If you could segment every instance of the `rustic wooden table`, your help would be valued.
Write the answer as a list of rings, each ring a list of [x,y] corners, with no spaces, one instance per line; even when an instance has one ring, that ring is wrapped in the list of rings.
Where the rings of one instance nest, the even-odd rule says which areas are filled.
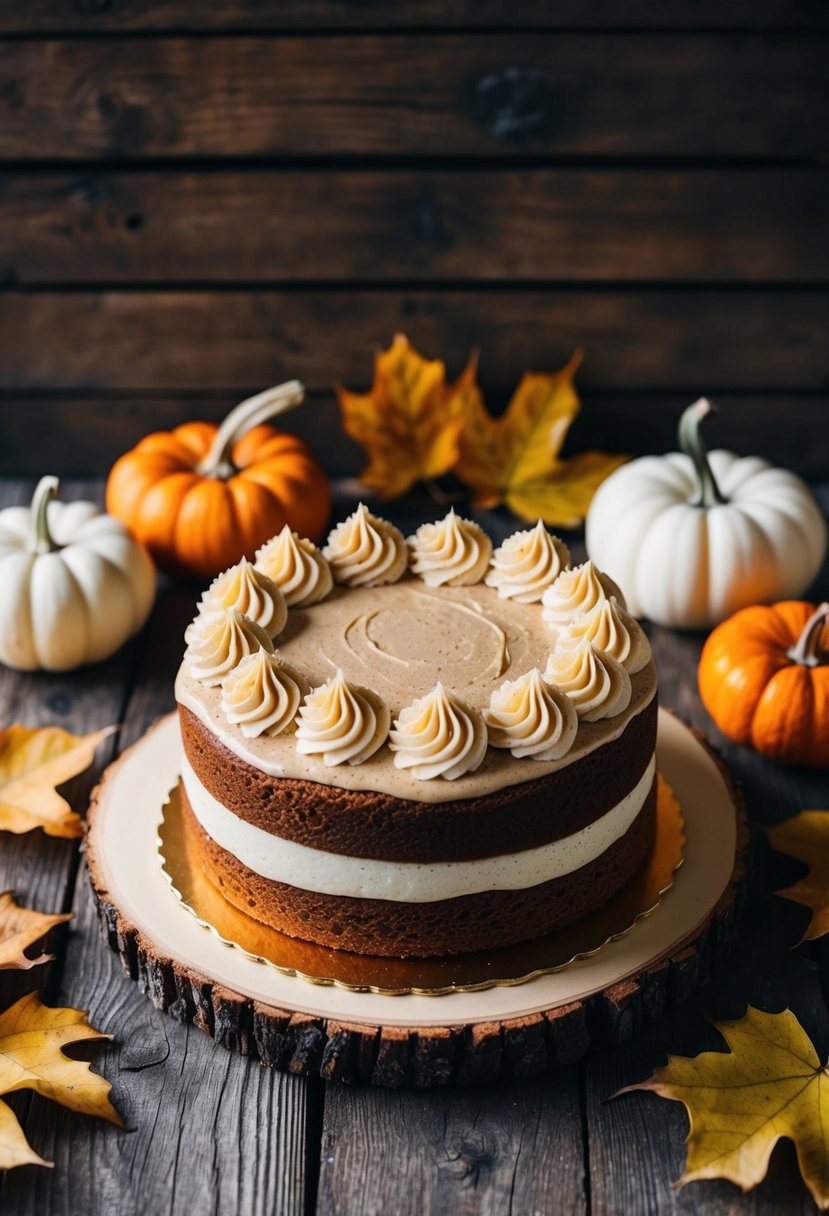
[[[95,1216],[310,1213],[404,1216],[426,1213],[611,1213],[728,1212],[776,1214],[813,1211],[788,1144],[776,1150],[767,1182],[744,1198],[728,1183],[700,1183],[678,1192],[671,1185],[682,1171],[687,1121],[682,1107],[641,1093],[606,1101],[621,1086],[645,1077],[670,1051],[694,1054],[719,1042],[706,1018],[739,1015],[748,1001],[768,1010],[794,1009],[824,1056],[829,1048],[829,950],[818,945],[791,951],[804,911],[764,893],[796,873],[795,864],[771,858],[761,834],[755,848],[757,888],[750,901],[742,945],[728,970],[658,1027],[558,1074],[508,1080],[486,1089],[407,1092],[338,1086],[272,1071],[217,1046],[198,1031],[156,1011],[128,979],[99,936],[81,851],[74,843],[33,834],[0,838],[0,889],[14,888],[25,905],[76,914],[67,931],[55,935],[55,961],[39,973],[4,978],[1,996],[17,995],[40,976],[47,1002],[89,1009],[94,1024],[115,1037],[95,1064],[114,1084],[114,1099],[133,1131],[125,1133],[22,1092],[11,1099],[36,1150],[56,1163],[53,1171],[23,1167],[0,1178],[0,1211]],[[71,784],[70,798],[81,809],[102,767],[173,705],[173,676],[182,652],[182,631],[193,613],[197,588],[163,588],[149,626],[138,639],[108,663],[70,676],[26,675],[0,670],[0,723],[59,724],[77,733],[119,721],[124,729],[109,741],[93,771]],[[702,639],[654,629],[651,633],[660,670],[662,702],[702,729],[723,749],[733,775],[744,783],[751,817],[756,825],[777,822],[804,808],[829,807],[826,774],[783,769],[726,744],[712,727],[696,694],[695,668]],[[0,482],[0,506],[28,501],[31,482]],[[101,482],[65,484],[67,495],[101,499]],[[492,529],[507,530],[507,522],[493,518]]]

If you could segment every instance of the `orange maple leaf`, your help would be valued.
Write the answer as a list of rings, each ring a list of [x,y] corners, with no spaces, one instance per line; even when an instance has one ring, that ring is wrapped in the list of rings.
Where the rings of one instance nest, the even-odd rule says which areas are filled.
[[[102,1077],[92,1072],[89,1063],[68,1058],[62,1051],[63,1046],[85,1040],[98,1040],[111,1038],[91,1026],[85,1013],[71,1008],[51,1008],[43,1005],[37,993],[30,993],[0,1014],[0,1095],[24,1089],[32,1089],[74,1111],[101,1117],[123,1129],[123,1121],[109,1100],[111,1084]],[[0,1101],[0,1170],[27,1164],[49,1165],[29,1145],[15,1114],[5,1102]]]
[[[91,766],[96,746],[117,728],[111,726],[79,738],[57,727],[32,729],[15,725],[0,731],[0,830],[21,834],[40,827],[49,835],[67,838],[80,837],[83,831],[82,820],[54,789]]]
[[[465,395],[466,424],[460,436],[460,457],[454,472],[473,490],[473,504],[482,509],[504,504],[518,517],[531,523],[541,518],[546,524],[576,528],[583,520],[592,497],[599,484],[627,458],[598,452],[582,452],[564,461],[558,456],[569,428],[581,405],[572,380],[583,356],[577,351],[563,370],[550,374],[525,373],[504,414],[497,418],[489,414],[479,393]]]
[[[447,384],[445,364],[440,360],[424,360],[404,335],[397,335],[389,349],[376,354],[374,381],[369,394],[357,394],[338,386],[337,390],[345,430],[367,453],[369,462],[361,476],[362,483],[385,499],[402,495],[418,481],[437,478],[452,469],[458,458],[460,433],[464,425],[467,399],[480,395],[475,382],[476,368],[474,357],[454,384]]]
[[[45,914],[21,907],[16,903],[12,891],[0,893],[0,969],[28,969],[48,961],[54,956],[42,953],[37,958],[29,958],[25,953],[26,949],[45,935],[53,927],[70,919],[72,914]]]

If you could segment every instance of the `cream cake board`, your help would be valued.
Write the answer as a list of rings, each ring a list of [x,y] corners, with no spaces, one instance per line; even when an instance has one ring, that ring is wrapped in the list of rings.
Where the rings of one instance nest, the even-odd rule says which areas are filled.
[[[176,898],[159,864],[157,837],[162,805],[179,775],[180,739],[176,714],[164,718],[107,770],[93,801],[88,838],[89,864],[96,895],[103,908],[110,906],[159,959],[169,960],[174,970],[203,978],[253,1002],[330,1022],[413,1029],[499,1022],[545,1012],[580,1001],[643,972],[700,931],[731,884],[741,837],[738,812],[725,772],[700,737],[671,714],[659,710],[657,764],[677,794],[685,819],[687,842],[684,863],[657,912],[637,924],[628,935],[558,973],[541,976],[518,986],[436,996],[378,994],[312,984],[256,961],[223,943],[198,923]]]

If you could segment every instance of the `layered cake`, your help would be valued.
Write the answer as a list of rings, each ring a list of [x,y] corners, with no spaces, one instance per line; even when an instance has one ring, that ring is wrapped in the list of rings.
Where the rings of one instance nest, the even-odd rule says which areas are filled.
[[[494,948],[561,928],[599,907],[634,875],[651,850],[655,832],[657,685],[649,644],[614,583],[589,562],[574,567],[565,545],[541,525],[514,533],[496,550],[480,526],[453,513],[408,537],[362,505],[333,529],[323,550],[288,529],[214,581],[186,635],[187,649],[176,683],[183,748],[181,798],[191,856],[228,900],[263,924],[327,947],[385,956],[428,956]]]

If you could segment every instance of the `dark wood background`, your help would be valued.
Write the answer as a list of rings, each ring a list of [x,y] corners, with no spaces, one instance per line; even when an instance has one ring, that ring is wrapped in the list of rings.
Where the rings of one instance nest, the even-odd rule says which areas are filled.
[[[333,473],[355,472],[360,455],[339,435],[331,382],[368,383],[373,351],[400,329],[457,373],[472,347],[481,348],[481,376],[492,406],[501,406],[524,367],[553,369],[578,345],[587,351],[579,382],[587,405],[570,441],[636,452],[670,447],[678,408],[703,390],[720,401],[724,414],[711,441],[773,456],[814,477],[829,465],[829,224],[828,4],[811,0],[274,0],[2,0],[0,30],[0,473],[100,473],[147,430],[195,416],[217,417],[239,397],[282,378],[300,376],[312,391],[312,405],[290,424],[311,437]]]

